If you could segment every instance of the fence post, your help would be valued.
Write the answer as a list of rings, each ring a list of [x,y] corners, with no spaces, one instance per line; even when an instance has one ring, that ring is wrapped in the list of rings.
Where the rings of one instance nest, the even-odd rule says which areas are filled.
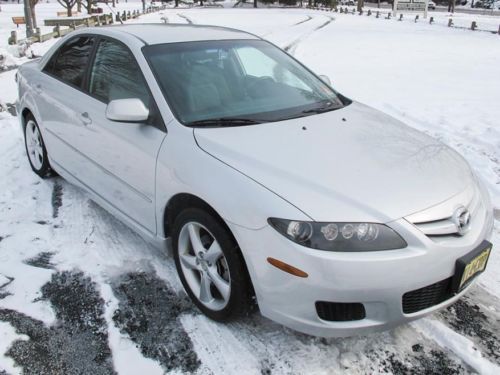
[[[13,45],[17,44],[18,40],[17,35],[17,31],[13,30],[15,31],[11,31],[11,35],[8,39],[8,43],[9,45]]]
[[[36,30],[35,33],[36,39],[37,37],[38,42],[41,42],[42,40],[42,36],[40,27],[38,27],[34,30]]]
[[[380,16],[380,11],[377,11],[376,14],[376,18],[379,18]]]
[[[369,9],[367,13],[367,16],[371,16],[372,13],[370,9]]]
[[[416,24],[419,18],[419,15],[416,15],[415,20],[415,22]]]
[[[471,28],[472,32],[473,31],[477,28],[477,25],[476,21],[472,21]]]
[[[448,27],[452,27],[453,25],[453,21],[451,17],[448,22]]]
[[[399,21],[402,21],[403,19],[403,15],[401,12],[399,19]]]
[[[429,22],[431,25],[434,21],[434,19],[431,15]]]
[[[113,24],[114,22],[113,14],[111,13],[109,13],[109,24]]]
[[[60,25],[58,24],[54,27],[53,31],[56,33],[56,37],[61,37]]]

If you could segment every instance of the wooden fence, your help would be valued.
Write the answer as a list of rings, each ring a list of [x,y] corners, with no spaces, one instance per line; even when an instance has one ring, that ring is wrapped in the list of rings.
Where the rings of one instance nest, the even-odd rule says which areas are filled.
[[[53,31],[42,35],[40,28],[36,28],[34,35],[32,37],[18,40],[17,31],[11,31],[11,35],[8,39],[9,45],[24,43],[43,42],[55,38],[61,37],[79,28],[88,27],[102,26],[137,18],[143,15],[167,9],[165,5],[159,6],[149,7],[144,11],[139,10],[118,12],[113,15],[113,13],[105,14],[96,14],[91,16],[79,18],[53,19],[46,20],[45,25],[48,26],[54,26]],[[63,27],[67,25],[67,29]]]
[[[306,8],[321,11],[342,13],[344,14],[373,16],[376,18],[391,19],[391,17],[396,19],[399,21],[403,21],[404,17],[403,13],[399,13],[399,17],[395,18],[392,12],[374,11],[370,9],[368,11],[362,10],[357,12],[356,8],[340,7],[316,7],[312,6]],[[479,28],[477,21],[471,21],[471,27],[458,26],[453,23],[453,18],[449,18],[447,25],[448,27],[460,29],[467,29],[473,31],[479,31],[488,32],[500,35],[500,23],[498,29],[499,30],[483,29]],[[410,19],[416,23],[421,20],[419,15],[413,14]],[[434,17],[430,16],[429,19],[429,24],[434,24],[435,22]]]

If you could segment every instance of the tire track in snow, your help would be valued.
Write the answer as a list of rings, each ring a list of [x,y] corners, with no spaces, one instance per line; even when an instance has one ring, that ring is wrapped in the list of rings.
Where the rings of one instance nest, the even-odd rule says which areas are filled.
[[[177,13],[178,16],[184,19],[185,19],[188,24],[194,24],[194,22],[188,17],[183,14],[179,13]]]
[[[313,18],[312,16],[308,15],[307,18],[294,24],[293,26],[295,26],[305,23],[309,21]]]
[[[320,25],[303,33],[303,34],[291,42],[287,44],[283,47],[284,50],[292,55],[294,55],[297,48],[299,44],[309,37],[315,32],[327,26],[333,21],[335,20],[334,17],[329,16],[325,16],[329,18],[328,19],[327,21]]]

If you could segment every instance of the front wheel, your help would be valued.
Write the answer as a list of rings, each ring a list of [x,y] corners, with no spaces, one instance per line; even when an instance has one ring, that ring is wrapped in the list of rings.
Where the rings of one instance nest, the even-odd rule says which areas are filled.
[[[219,321],[226,321],[240,316],[250,311],[251,307],[251,285],[243,259],[238,247],[228,230],[216,217],[200,209],[195,208],[182,211],[175,221],[173,231],[173,253],[178,274],[187,293],[191,299],[203,313],[212,319]]]
[[[32,115],[28,115],[25,128],[25,146],[29,162],[32,169],[36,174],[43,178],[48,177],[52,172],[49,162],[47,152],[39,127]]]

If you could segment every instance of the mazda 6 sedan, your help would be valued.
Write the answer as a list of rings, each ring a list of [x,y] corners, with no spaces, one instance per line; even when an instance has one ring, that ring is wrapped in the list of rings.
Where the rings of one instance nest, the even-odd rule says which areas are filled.
[[[275,45],[247,32],[219,27],[184,25],[128,25],[77,30],[61,40],[40,60],[23,64],[17,75],[19,93],[18,108],[28,159],[34,172],[44,178],[54,172],[87,191],[90,197],[154,244],[171,250],[182,285],[194,304],[211,319],[225,321],[244,315],[257,306],[263,316],[299,331],[318,336],[344,336],[386,329],[445,307],[460,298],[486,266],[491,249],[492,209],[486,187],[459,154],[441,143],[372,108],[349,99],[334,90],[326,77],[320,77]]]

